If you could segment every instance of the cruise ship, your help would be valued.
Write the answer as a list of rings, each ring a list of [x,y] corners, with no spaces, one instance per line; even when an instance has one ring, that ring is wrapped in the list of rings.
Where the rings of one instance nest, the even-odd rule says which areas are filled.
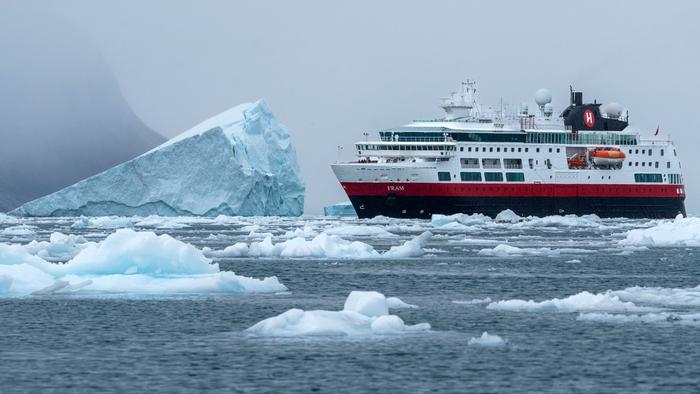
[[[652,131],[647,137],[628,130],[629,114],[617,103],[583,103],[583,93],[570,88],[570,104],[556,117],[552,107],[552,93],[544,88],[535,93],[536,108],[530,112],[526,102],[509,111],[502,106],[482,108],[477,97],[477,87],[475,81],[465,81],[459,90],[441,101],[446,116],[438,119],[417,120],[407,125],[380,131],[378,140],[366,140],[355,143],[356,160],[332,163],[332,169],[361,219],[380,215],[401,218],[429,218],[432,214],[481,213],[492,217],[509,208],[520,216],[575,215],[595,214],[601,217],[670,218],[685,213],[685,191],[678,153],[671,139]]]

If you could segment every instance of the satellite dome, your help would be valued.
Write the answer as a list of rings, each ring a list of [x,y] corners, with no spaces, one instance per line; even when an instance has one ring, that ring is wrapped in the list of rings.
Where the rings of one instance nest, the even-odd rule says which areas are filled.
[[[553,112],[552,104],[550,103],[546,103],[544,106],[543,111],[546,116],[551,116]]]
[[[535,92],[535,100],[538,106],[543,106],[548,103],[552,102],[552,95],[551,93],[548,89],[542,88]]]
[[[606,113],[608,117],[616,119],[619,118],[622,112],[622,107],[620,104],[613,102],[606,104],[603,107],[603,112],[605,112]]]

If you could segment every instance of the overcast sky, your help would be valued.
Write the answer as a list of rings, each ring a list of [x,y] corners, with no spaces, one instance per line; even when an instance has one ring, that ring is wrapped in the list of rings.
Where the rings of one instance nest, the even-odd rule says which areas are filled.
[[[61,0],[52,6],[93,40],[116,75],[127,101],[147,124],[168,138],[211,116],[240,103],[266,97],[275,113],[290,129],[307,186],[307,213],[319,213],[324,205],[346,199],[328,165],[338,157],[336,146],[343,145],[345,159],[350,157],[353,142],[363,139],[363,133],[399,125],[414,119],[441,115],[438,98],[455,89],[461,79],[477,79],[483,103],[532,101],[534,90],[545,86],[553,92],[555,109],[560,110],[567,104],[569,83],[584,92],[584,98],[618,102],[629,108],[633,126],[650,135],[660,123],[662,132],[669,132],[677,144],[684,166],[691,213],[700,210],[700,174],[693,170],[700,167],[700,156],[695,151],[700,134],[697,106],[700,83],[698,1],[587,1],[583,2],[489,1],[257,1],[120,1],[105,2]]]

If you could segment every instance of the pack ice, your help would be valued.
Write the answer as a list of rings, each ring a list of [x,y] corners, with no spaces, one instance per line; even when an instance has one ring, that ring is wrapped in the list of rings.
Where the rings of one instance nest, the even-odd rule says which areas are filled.
[[[303,213],[305,187],[301,177],[295,151],[286,128],[279,123],[264,100],[242,104],[213,117],[142,155],[56,192],[24,204],[11,213],[24,216],[102,216],[113,215],[130,216],[134,215],[145,216],[154,214],[166,216],[187,215],[215,216],[220,214],[245,216],[262,215],[297,216]]]

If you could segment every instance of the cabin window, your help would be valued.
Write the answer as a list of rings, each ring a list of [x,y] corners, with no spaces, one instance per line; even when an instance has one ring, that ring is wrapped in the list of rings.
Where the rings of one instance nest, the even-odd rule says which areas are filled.
[[[504,167],[507,169],[521,169],[522,167],[522,159],[504,159]]]
[[[663,178],[661,174],[635,174],[635,182],[640,183],[661,183],[663,182]]]
[[[494,158],[484,158],[486,159],[482,159],[482,162],[483,168],[492,168],[490,169],[497,168],[501,168],[501,163],[500,159]]]
[[[649,149],[648,152],[649,152],[649,156],[652,156],[652,149]]]
[[[438,180],[444,182],[448,182],[452,179],[451,178],[450,172],[438,172]]]
[[[660,149],[660,156],[664,156],[664,149]]]
[[[468,147],[468,152],[471,152],[472,151],[472,147]]]
[[[462,158],[461,157],[460,162],[462,168],[479,168],[479,160],[476,158]]]
[[[464,151],[464,148],[462,147],[460,147],[460,151]]]
[[[462,182],[481,182],[482,178],[481,177],[481,173],[479,172],[460,172],[460,177]]]
[[[523,173],[515,172],[507,172],[506,175],[506,180],[509,182],[524,182],[524,175]]]
[[[503,182],[503,174],[499,172],[485,172],[484,174],[484,178],[486,182]]]
[[[659,161],[655,162],[655,168],[659,168],[659,162],[657,162]]]

